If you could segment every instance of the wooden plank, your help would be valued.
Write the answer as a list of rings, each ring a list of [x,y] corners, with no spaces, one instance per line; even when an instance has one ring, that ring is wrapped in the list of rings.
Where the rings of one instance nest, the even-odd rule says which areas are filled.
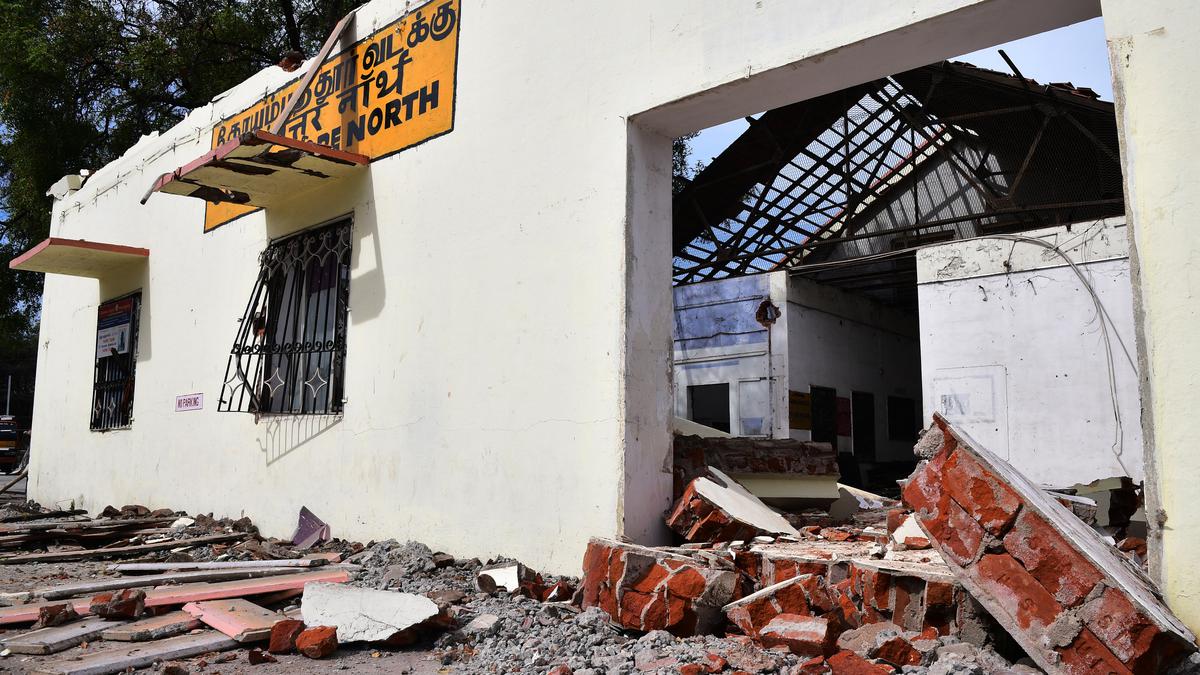
[[[9,534],[58,529],[78,530],[123,528],[136,526],[140,527],[167,524],[174,522],[178,518],[174,516],[165,517],[119,519],[56,520],[44,522],[33,522],[16,525],[10,524],[0,524],[0,533]]]
[[[104,640],[117,641],[144,641],[161,639],[185,633],[199,627],[202,623],[189,613],[181,610],[106,629],[100,634]]]
[[[48,600],[129,588],[152,587],[175,583],[213,582],[257,578],[302,572],[303,568],[289,567],[267,567],[261,568],[219,570],[205,570],[137,576],[130,576],[60,585],[35,591],[35,596]]]
[[[331,568],[324,570],[281,575],[263,578],[211,583],[196,583],[155,587],[146,593],[145,607],[181,605],[186,603],[279,592],[291,589],[302,589],[306,583],[313,582],[343,583],[350,580],[351,574],[348,570],[340,568]],[[46,601],[8,607],[0,607],[0,625],[37,621],[39,607],[70,602],[80,615],[90,614],[90,597],[76,600]]]
[[[215,629],[239,642],[248,642],[268,639],[274,624],[283,618],[281,615],[241,598],[228,599],[184,604],[183,610]]]
[[[159,543],[101,549],[20,555],[0,558],[0,565],[5,565],[44,562],[65,562],[131,555],[147,552],[173,549],[179,547],[231,541],[246,538],[246,533],[231,533],[180,540],[172,540]]]
[[[317,582],[346,583],[352,577],[349,571],[342,569],[324,570],[250,580],[233,581],[207,584],[188,584],[160,587],[147,594],[146,606],[159,606],[271,593],[294,589],[302,589],[306,583]]]
[[[56,653],[96,638],[106,629],[121,626],[124,622],[110,621],[97,617],[87,617],[80,620],[59,626],[34,630],[4,640],[0,643],[6,649],[14,653],[23,654],[43,655]]]
[[[152,572],[206,570],[222,570],[245,569],[269,567],[315,567],[327,564],[329,561],[323,558],[302,558],[294,559],[239,561],[211,562],[166,562],[144,563],[120,563],[107,566],[107,571],[124,573],[133,572]]]
[[[0,625],[23,623],[30,623],[37,621],[40,607],[70,603],[78,614],[83,615],[90,614],[90,598],[84,599],[49,601],[31,603],[0,608]]]
[[[176,660],[214,651],[224,651],[238,647],[239,643],[216,631],[204,631],[145,643],[135,646],[122,646],[92,653],[80,657],[43,664],[34,672],[41,675],[106,675],[149,666],[158,661]]]

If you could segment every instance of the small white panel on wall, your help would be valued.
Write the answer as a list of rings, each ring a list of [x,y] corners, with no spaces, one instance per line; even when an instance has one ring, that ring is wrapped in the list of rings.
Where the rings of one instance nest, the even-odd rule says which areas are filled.
[[[1008,428],[1007,369],[1002,365],[982,366],[937,369],[932,382],[932,390],[926,394],[928,406],[954,424],[963,428],[974,438],[990,450],[1005,459],[1009,458]]]
[[[738,382],[738,412],[740,432],[742,436],[754,436],[769,435],[771,431],[771,411],[769,391],[769,381],[765,379]]]

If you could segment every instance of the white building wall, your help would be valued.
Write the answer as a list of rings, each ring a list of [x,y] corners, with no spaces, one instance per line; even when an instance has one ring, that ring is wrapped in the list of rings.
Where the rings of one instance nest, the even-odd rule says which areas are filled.
[[[806,393],[813,386],[834,388],[839,398],[851,399],[854,391],[874,394],[876,461],[912,461],[912,442],[890,440],[888,430],[888,396],[898,396],[920,401],[920,362],[915,318],[861,296],[795,277],[789,279],[788,308],[788,363],[790,388]],[[840,452],[854,452],[853,436],[838,435],[838,444]],[[811,431],[792,429],[791,436],[799,440],[811,440]]]
[[[1029,243],[987,238],[928,247],[918,252],[922,377],[926,418],[937,410],[1038,483],[1061,486],[1124,474],[1141,481],[1143,475],[1140,401],[1133,357],[1134,343],[1127,233],[1123,218],[1047,229],[1025,234],[1060,247],[1077,266],[1103,305],[1108,341],[1094,301],[1074,270],[1056,253]],[[1114,377],[1114,391],[1110,390],[1110,371]]]
[[[835,5],[817,0],[608,2],[466,1],[462,13],[454,132],[375,163],[358,177],[299,197],[285,207],[245,217],[210,234],[200,234],[201,202],[158,194],[142,207],[137,202],[153,179],[207,152],[210,126],[291,78],[277,68],[266,69],[162,135],[145,139],[54,208],[52,235],[150,248],[145,270],[98,283],[50,276],[45,289],[30,488],[33,499],[93,509],[132,502],[256,518],[265,534],[287,536],[304,504],[348,538],[412,537],[456,554],[485,556],[502,551],[550,572],[575,572],[588,535],[623,535],[651,543],[665,536],[660,514],[669,501],[670,136],[1095,15],[1092,0],[1033,5],[1025,0],[919,0],[901,5],[881,0]],[[253,417],[216,413],[214,403],[235,327],[257,272],[256,256],[270,240],[348,212],[355,216],[345,414],[339,419]],[[96,304],[137,287],[144,291],[133,429],[100,435],[87,431]],[[398,17],[408,3],[376,0],[360,9],[353,32],[360,37]],[[175,394],[205,392],[205,411],[174,413]]]

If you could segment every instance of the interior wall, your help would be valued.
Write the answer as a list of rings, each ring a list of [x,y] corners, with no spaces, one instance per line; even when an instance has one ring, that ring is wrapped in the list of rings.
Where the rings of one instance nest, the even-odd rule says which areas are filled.
[[[769,327],[757,321],[756,314],[764,300],[781,309],[786,302],[786,273],[777,272],[693,284],[674,288],[674,339],[673,362],[675,415],[690,419],[688,388],[697,385],[726,385],[729,390],[729,432],[736,436],[787,437],[785,397],[776,394],[786,391],[786,383],[779,378],[779,371],[786,371],[787,331],[783,321]]]
[[[1062,248],[1076,264],[1103,305],[1109,341],[1100,323],[1101,317],[1086,286],[1063,259],[1039,246],[1002,239],[983,239],[930,246],[917,251],[921,323],[921,356],[925,416],[938,411],[1037,483],[1064,486],[1125,474],[1140,482],[1143,476],[1138,378],[1134,362],[1133,318],[1126,228],[1122,218],[1023,233]],[[1116,391],[1110,389],[1108,360],[1111,356]]]
[[[865,297],[793,276],[789,281],[787,312],[789,333],[788,346],[789,385],[793,391],[807,393],[812,386],[833,388],[849,404],[855,391],[874,394],[875,458],[878,462],[913,461],[913,440],[896,440],[889,435],[888,396],[894,396],[913,400],[918,408],[921,397],[920,356],[916,317],[882,305]],[[853,453],[855,445],[853,435],[838,433],[838,451]],[[792,429],[791,436],[800,440],[811,440],[810,430]],[[913,430],[920,426],[920,420],[914,417]]]

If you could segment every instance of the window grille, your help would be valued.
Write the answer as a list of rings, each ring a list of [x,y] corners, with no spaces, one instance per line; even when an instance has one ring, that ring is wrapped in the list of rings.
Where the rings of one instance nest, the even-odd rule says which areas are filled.
[[[347,328],[352,223],[346,220],[273,242],[260,256],[261,268],[232,347],[218,407],[220,411],[262,414],[341,414],[344,389],[343,383]]]
[[[136,293],[126,297],[102,303],[98,309],[96,353],[90,430],[103,431],[129,427],[132,422],[132,417],[141,294]]]

